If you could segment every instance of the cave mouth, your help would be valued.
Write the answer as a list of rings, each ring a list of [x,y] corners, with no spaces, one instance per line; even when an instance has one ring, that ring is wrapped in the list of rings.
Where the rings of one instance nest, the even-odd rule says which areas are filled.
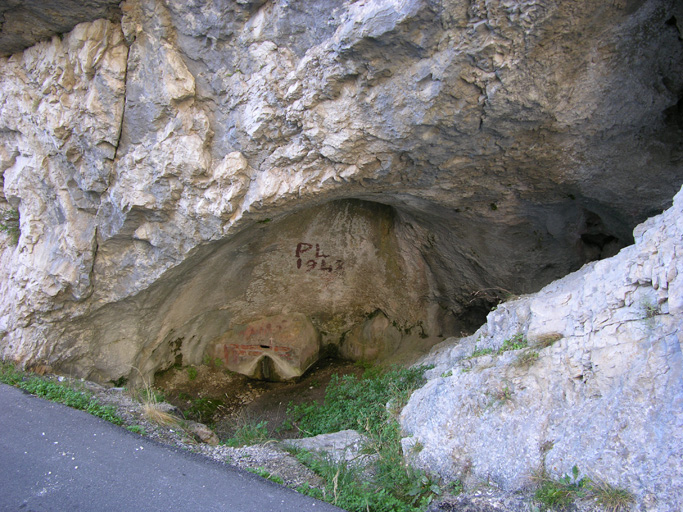
[[[573,197],[550,206],[523,204],[513,211],[500,202],[498,208],[453,208],[410,196],[385,194],[368,197],[339,199],[252,224],[228,240],[212,243],[204,252],[175,268],[172,279],[161,279],[146,296],[164,316],[148,328],[151,340],[133,363],[152,374],[181,360],[188,366],[218,360],[229,369],[254,378],[276,380],[298,379],[323,354],[333,352],[348,360],[410,363],[446,337],[468,335],[481,326],[492,307],[513,296],[533,292],[619,245],[619,237],[611,234],[608,222]]]

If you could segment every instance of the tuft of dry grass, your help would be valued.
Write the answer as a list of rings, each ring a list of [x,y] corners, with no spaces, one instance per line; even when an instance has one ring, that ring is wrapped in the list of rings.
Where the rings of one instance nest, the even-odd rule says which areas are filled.
[[[160,409],[158,403],[154,402],[144,402],[142,410],[144,415],[148,420],[160,425],[167,426],[178,424],[178,418],[167,412]]]
[[[534,350],[527,350],[519,355],[515,361],[514,364],[516,367],[527,368],[533,365],[537,361],[539,357],[539,353]]]
[[[548,333],[550,334],[543,335],[534,340],[533,347],[539,349],[543,349],[551,346],[558,341],[563,338],[562,334],[556,333]]]
[[[136,392],[137,399],[142,403],[142,411],[144,416],[150,421],[157,424],[165,426],[175,425],[178,424],[179,419],[167,412],[161,409],[156,392],[138,369],[134,367],[140,374],[143,382],[143,387]]]
[[[597,502],[609,512],[619,512],[628,509],[635,501],[634,496],[626,490],[615,487],[606,482],[603,481],[599,482],[593,482],[591,487]]]

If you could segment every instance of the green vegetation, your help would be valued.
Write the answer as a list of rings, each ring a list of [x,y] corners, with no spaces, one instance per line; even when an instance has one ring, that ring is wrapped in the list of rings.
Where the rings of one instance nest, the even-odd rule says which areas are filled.
[[[474,348],[476,349],[465,359],[471,359],[479,357],[486,355],[493,354],[494,350],[490,348],[478,349]]]
[[[464,360],[468,360],[486,355],[490,355],[495,354],[500,355],[508,351],[519,350],[528,347],[528,340],[520,333],[510,338],[505,340],[504,340],[500,348],[497,350],[490,348],[477,349],[475,345],[475,350]]]
[[[146,435],[146,431],[143,426],[139,425],[130,425],[126,427],[126,429],[134,433],[141,435]]]
[[[646,319],[651,319],[660,314],[660,310],[658,304],[654,303],[648,299],[641,300],[641,306],[643,310]]]
[[[505,340],[497,352],[499,355],[508,351],[519,350],[528,346],[528,340],[520,333],[510,338]]]
[[[569,505],[578,498],[586,497],[589,490],[590,481],[585,478],[578,479],[579,471],[576,465],[572,469],[572,475],[565,475],[557,480],[552,479],[545,471],[536,476],[539,486],[535,493],[535,498],[545,507],[565,507]]]
[[[257,468],[247,468],[247,471],[251,472],[257,475],[270,480],[280,485],[284,484],[284,480],[279,476],[271,473],[261,466]]]
[[[192,366],[188,366],[190,367],[187,367],[187,373],[188,377],[191,381],[196,379],[198,375],[198,369]]]
[[[635,502],[633,495],[627,491],[623,489],[616,488],[605,482],[591,484],[593,493],[597,502],[609,512],[618,512],[626,509]]]
[[[208,424],[212,423],[215,414],[218,408],[224,405],[221,400],[210,398],[199,398],[192,400],[191,406],[184,412],[189,418],[201,423]]]
[[[356,429],[366,434],[370,440],[366,448],[367,453],[377,455],[372,479],[368,479],[359,468],[348,464],[337,464],[305,451],[294,451],[297,458],[324,479],[326,483],[323,492],[304,485],[299,491],[330,502],[350,511],[422,511],[441,490],[438,482],[425,472],[406,464],[400,444],[401,434],[399,424],[392,415],[405,405],[412,391],[424,384],[423,375],[425,367],[407,369],[396,368],[385,371],[369,367],[360,379],[352,375],[334,376],[326,389],[324,404],[308,403],[295,406],[290,405],[287,412],[288,420],[284,428],[297,427],[306,437],[349,429]]]
[[[579,478],[579,469],[574,465],[571,475],[566,474],[558,480],[550,478],[545,471],[534,477],[540,483],[535,493],[535,497],[545,509],[552,508],[563,508],[572,504],[575,500],[583,498],[592,498],[609,512],[619,512],[626,509],[634,502],[634,498],[628,491],[614,487],[604,482],[596,483],[585,477]]]
[[[246,423],[240,426],[235,432],[233,437],[225,441],[224,444],[231,447],[237,447],[262,443],[269,439],[269,435],[267,427],[267,421],[264,420],[257,423]]]
[[[0,210],[0,230],[8,234],[12,241],[13,245],[17,245],[20,234],[20,229],[19,214],[17,209],[12,208],[8,209],[4,209]]]
[[[0,365],[0,382],[17,387],[39,397],[66,405],[73,408],[82,410],[118,425],[122,425],[123,421],[117,414],[114,407],[102,405],[86,391],[73,389],[70,385],[52,381],[46,378],[17,370],[12,364],[2,361]]]
[[[513,392],[507,385],[502,388],[496,389],[486,392],[486,394],[490,399],[488,406],[489,407],[495,404],[503,404],[507,402],[512,399]]]

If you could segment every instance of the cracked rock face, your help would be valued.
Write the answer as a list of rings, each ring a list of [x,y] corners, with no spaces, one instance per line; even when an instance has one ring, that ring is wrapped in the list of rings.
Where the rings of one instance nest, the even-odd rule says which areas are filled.
[[[632,492],[638,500],[638,510],[667,511],[683,509],[683,474],[683,354],[681,341],[683,322],[683,190],[670,209],[638,226],[634,232],[636,243],[611,258],[590,264],[533,294],[503,304],[489,314],[485,326],[468,338],[447,340],[421,362],[432,365],[426,386],[415,392],[399,418],[407,437],[402,440],[404,452],[413,456],[414,462],[449,479],[460,478],[471,483],[489,481],[508,491],[525,487],[534,473],[545,469],[555,479],[571,473],[575,465],[590,479]]]
[[[76,19],[44,33],[57,34],[20,52],[0,42],[0,50],[13,55],[0,59],[0,208],[19,212],[20,234],[16,247],[7,236],[0,259],[0,345],[3,356],[30,364],[44,364],[103,381],[153,374],[181,356],[183,363],[199,362],[218,341],[248,325],[279,315],[304,315],[314,328],[319,350],[334,345],[349,357],[382,357],[414,336],[443,337],[472,326],[503,294],[532,292],[590,261],[612,255],[630,242],[634,225],[667,206],[681,183],[683,52],[680,8],[675,1],[455,1],[238,1],[130,0],[117,10]],[[329,278],[308,282],[305,295],[292,277],[313,264]],[[50,11],[44,3],[15,0],[3,16],[30,7]],[[335,259],[312,257],[318,251]],[[0,36],[11,28],[5,20]]]

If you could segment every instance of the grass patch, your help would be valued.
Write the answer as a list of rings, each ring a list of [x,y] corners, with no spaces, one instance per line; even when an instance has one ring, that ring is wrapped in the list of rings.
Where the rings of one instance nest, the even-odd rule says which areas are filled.
[[[559,479],[552,479],[546,472],[542,472],[533,478],[538,481],[539,485],[535,493],[535,497],[545,508],[560,507],[565,507],[573,503],[576,499],[586,497],[590,489],[590,480],[583,478],[579,479],[579,471],[576,465],[572,469],[572,475],[567,474]]]
[[[139,425],[130,425],[126,427],[126,429],[134,433],[141,435],[146,435],[146,431],[143,426]]]
[[[620,512],[629,508],[635,501],[633,495],[624,489],[617,488],[605,482],[595,482],[585,477],[579,478],[579,469],[574,465],[571,475],[567,474],[558,479],[552,479],[545,471],[533,477],[539,484],[534,496],[540,503],[544,509],[555,508],[563,508],[568,506],[578,499],[592,498],[608,512]]]
[[[123,424],[123,420],[118,415],[114,407],[102,405],[87,391],[75,389],[69,385],[51,381],[51,380],[18,370],[10,363],[0,362],[0,382],[14,386],[36,396],[74,408],[85,411],[93,415],[118,425]]]
[[[281,485],[284,484],[284,480],[279,476],[271,473],[261,466],[256,468],[247,468],[247,472],[248,471],[257,475],[263,478],[265,478],[274,482]]]
[[[619,512],[628,509],[635,501],[634,496],[626,490],[615,487],[605,482],[598,483],[592,483],[591,488],[597,502],[609,512]]]
[[[262,443],[268,441],[270,437],[267,427],[268,422],[264,420],[257,423],[246,423],[240,426],[235,432],[232,438],[226,440],[223,444],[232,447],[239,447]]]
[[[406,369],[396,368],[385,371],[373,368],[368,368],[360,378],[352,375],[334,376],[327,387],[324,404],[308,403],[288,407],[285,428],[297,427],[303,435],[311,436],[353,428],[364,433],[371,439],[365,451],[377,455],[372,480],[362,474],[362,469],[352,465],[335,463],[305,451],[294,451],[297,458],[324,479],[326,483],[322,492],[305,487],[297,490],[332,503],[351,512],[367,510],[409,512],[423,510],[440,491],[439,483],[423,471],[407,465],[400,444],[401,434],[399,425],[393,415],[404,406],[412,392],[423,384],[423,374],[427,367]]]

